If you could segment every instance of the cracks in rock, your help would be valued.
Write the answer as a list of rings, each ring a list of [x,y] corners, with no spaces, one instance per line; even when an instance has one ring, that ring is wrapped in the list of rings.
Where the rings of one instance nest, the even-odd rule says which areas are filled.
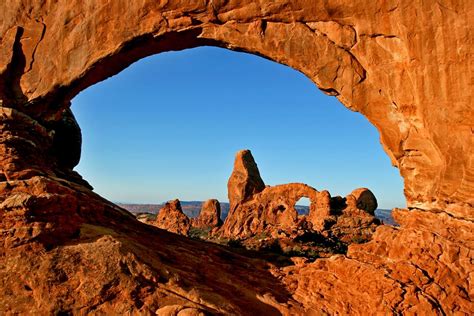
[[[407,207],[408,210],[413,211],[429,212],[435,214],[443,214],[449,217],[450,219],[458,221],[464,221],[470,224],[474,224],[474,220],[467,218],[456,216],[443,210],[434,208],[430,208],[424,209],[419,206],[415,206],[417,207]]]
[[[419,266],[413,262],[409,263],[414,266],[417,269],[428,279],[428,283],[424,285],[422,285],[422,288],[418,288],[422,296],[426,298],[431,305],[435,308],[444,316],[446,315],[446,314],[440,303],[433,297],[427,293],[426,294],[425,289],[428,285],[433,284],[437,285],[445,295],[448,295],[443,287],[442,287],[436,282],[435,282],[434,278],[429,275],[427,271],[423,269]]]
[[[318,88],[322,91],[327,95],[332,96],[338,96],[341,94],[338,91],[333,88],[323,88],[318,86]],[[337,78],[337,75],[336,76]]]
[[[35,61],[35,55],[38,47],[44,38],[46,31],[46,25],[41,18],[41,20],[38,20],[37,18],[36,22],[41,23],[42,27],[41,35],[32,52],[31,59],[30,63],[28,67],[25,71],[24,74],[29,73],[27,72],[31,71],[33,64]]]
[[[362,72],[357,71],[356,67],[353,67],[354,72],[358,74],[360,77],[359,81],[354,83],[354,86],[362,84],[366,80],[367,76],[367,72],[358,59],[354,55],[351,51],[352,47],[354,47],[357,43],[357,33],[354,27],[350,25],[343,25],[335,21],[310,21],[308,22],[298,22],[300,23],[313,33],[324,37],[329,42],[339,49],[343,50],[346,53],[350,56],[353,61],[357,62],[357,64],[362,70]],[[328,35],[316,29],[311,28],[307,23],[315,23],[317,22],[334,22],[338,24],[342,27],[350,27],[354,34],[354,43],[349,47],[345,47],[337,43],[328,37]],[[340,65],[339,63],[336,72],[336,74],[333,80],[334,82],[337,78]],[[324,91],[326,90],[319,88]],[[335,90],[333,89],[327,89],[330,90]],[[329,95],[334,95],[333,93]]]
[[[342,49],[347,51],[351,49],[357,44],[357,33],[355,29],[352,25],[344,24],[340,24],[339,22],[335,21],[311,21],[307,22],[300,22],[304,24],[314,33],[325,37],[332,43],[336,46]],[[309,25],[312,23],[317,23],[320,22],[327,22],[325,23],[333,22],[341,26],[342,28],[347,27],[351,29],[354,35],[354,39],[353,37],[354,42],[350,47],[346,47],[337,43],[330,38],[327,34],[317,28],[317,27],[313,28]]]
[[[260,23],[260,27],[261,31],[260,34],[263,38],[265,36],[265,32],[267,27],[267,21],[265,20],[259,20],[261,21]]]
[[[399,37],[395,35],[391,34],[385,34],[379,33],[376,33],[372,34],[361,34],[358,36],[363,37],[376,38],[380,37],[385,38],[395,38],[399,39]]]

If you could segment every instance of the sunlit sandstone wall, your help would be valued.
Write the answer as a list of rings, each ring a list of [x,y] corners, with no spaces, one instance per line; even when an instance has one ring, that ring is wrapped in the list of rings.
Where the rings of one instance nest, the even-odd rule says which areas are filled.
[[[336,96],[345,106],[366,116],[379,130],[382,143],[393,164],[399,168],[405,182],[405,193],[409,207],[444,211],[458,217],[473,219],[474,189],[474,114],[470,99],[473,91],[472,21],[473,7],[471,1],[435,1],[391,0],[385,1],[345,0],[322,1],[306,0],[252,1],[248,0],[170,1],[145,0],[83,1],[76,0],[40,1],[5,0],[0,6],[0,97],[4,135],[21,135],[30,141],[19,145],[14,142],[2,142],[1,178],[14,179],[29,177],[38,173],[66,177],[71,164],[61,164],[54,155],[54,127],[63,111],[77,93],[91,85],[117,73],[131,63],[150,54],[205,45],[214,45],[261,55],[302,72],[327,94]]]

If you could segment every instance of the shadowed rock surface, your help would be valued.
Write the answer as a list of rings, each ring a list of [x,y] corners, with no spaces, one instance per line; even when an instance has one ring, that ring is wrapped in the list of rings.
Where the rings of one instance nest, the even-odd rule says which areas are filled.
[[[0,313],[46,314],[129,313],[154,314],[157,310],[202,311],[212,314],[255,315],[362,314],[471,314],[474,309],[472,280],[474,244],[474,151],[471,67],[473,42],[471,1],[396,1],[370,2],[361,0],[299,1],[139,1],[42,1],[8,0],[0,4],[0,287],[2,294]],[[195,47],[210,45],[256,54],[289,66],[303,73],[327,94],[335,96],[347,107],[364,115],[378,129],[384,149],[403,177],[408,209],[392,212],[400,227],[379,226],[369,243],[350,246],[347,254],[284,267],[238,255],[219,246],[190,240],[141,223],[127,212],[93,193],[87,182],[71,169],[77,156],[62,157],[55,146],[54,132],[74,96],[86,88],[119,72],[137,60],[152,54]]]

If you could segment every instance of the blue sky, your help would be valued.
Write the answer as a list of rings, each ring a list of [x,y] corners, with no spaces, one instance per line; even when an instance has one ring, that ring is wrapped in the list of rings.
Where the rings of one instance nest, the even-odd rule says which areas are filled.
[[[271,185],[293,182],[307,183],[319,190],[327,189],[333,195],[345,195],[359,187],[368,187],[374,192],[381,208],[405,207],[402,180],[397,169],[392,166],[380,143],[378,131],[359,113],[349,111],[336,98],[325,95],[304,75],[290,68],[259,57],[218,48],[203,47],[177,52],[162,53],[140,60],[117,75],[93,86],[80,93],[72,102],[72,108],[83,132],[83,146],[81,162],[76,168],[94,187],[96,192],[115,202],[157,203],[176,198],[183,200],[203,200],[211,198],[227,201],[227,180],[231,172],[235,153],[241,149],[251,149],[265,183]]]

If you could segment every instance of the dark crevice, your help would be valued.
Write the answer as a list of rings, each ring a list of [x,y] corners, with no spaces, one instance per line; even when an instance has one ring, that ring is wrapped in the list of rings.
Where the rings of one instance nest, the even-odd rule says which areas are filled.
[[[17,29],[14,41],[11,61],[7,66],[5,71],[0,75],[0,91],[4,93],[0,97],[2,99],[7,103],[9,107],[17,107],[26,103],[27,99],[22,90],[20,84],[21,76],[23,75],[26,64],[26,60],[21,42],[22,35],[24,34],[24,29],[21,27],[17,27]]]
[[[43,27],[42,32],[40,38],[34,48],[32,54],[30,63],[28,67],[25,71],[25,74],[31,71],[33,64],[35,60],[35,56],[37,49],[39,45],[42,41],[46,32],[46,23],[45,25],[42,21],[36,20],[37,22],[42,24]]]

